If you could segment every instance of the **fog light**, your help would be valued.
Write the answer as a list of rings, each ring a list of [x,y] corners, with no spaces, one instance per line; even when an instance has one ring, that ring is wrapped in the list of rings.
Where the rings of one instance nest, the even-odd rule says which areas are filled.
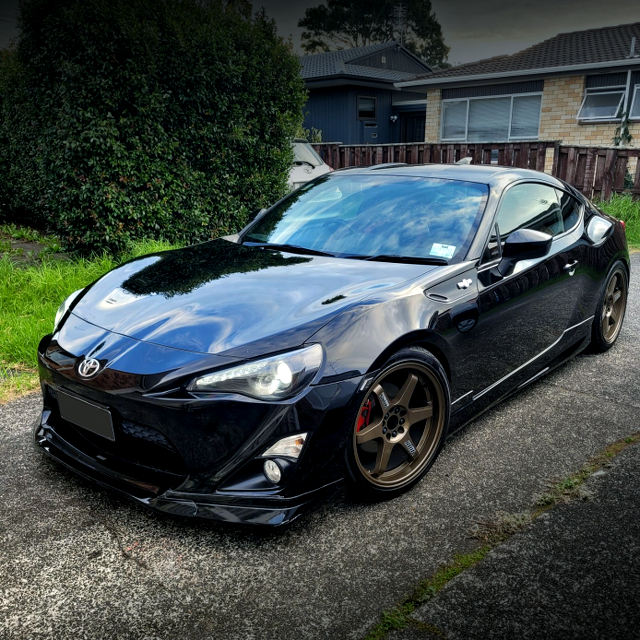
[[[298,458],[306,441],[307,433],[303,433],[283,438],[267,449],[262,455],[262,457],[277,456],[285,456],[294,458]]]
[[[267,479],[274,484],[278,484],[282,477],[282,472],[279,466],[275,461],[271,460],[266,460],[264,464],[264,473]]]

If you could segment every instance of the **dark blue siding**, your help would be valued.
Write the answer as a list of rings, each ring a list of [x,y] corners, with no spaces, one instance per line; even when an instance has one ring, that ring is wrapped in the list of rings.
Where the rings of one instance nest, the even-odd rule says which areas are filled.
[[[394,47],[380,52],[377,52],[369,56],[350,61],[351,64],[388,69],[417,74],[429,73],[430,69],[427,65],[419,62],[401,50],[396,52]]]
[[[398,124],[391,123],[392,107],[392,91],[388,90],[363,87],[341,87],[311,90],[305,109],[304,128],[314,127],[322,131],[323,142],[341,142],[345,144],[361,144],[365,143],[378,144],[394,142],[399,139]],[[377,116],[375,122],[367,122],[357,119],[357,96],[375,97],[377,101]]]
[[[442,89],[442,99],[457,99],[471,97],[479,97],[499,95],[506,95],[533,92],[542,92],[544,87],[544,80],[538,80],[534,81],[526,81],[514,83],[479,85],[469,87]]]

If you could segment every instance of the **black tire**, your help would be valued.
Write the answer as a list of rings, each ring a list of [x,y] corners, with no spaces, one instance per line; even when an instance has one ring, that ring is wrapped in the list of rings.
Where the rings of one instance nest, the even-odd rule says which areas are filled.
[[[439,455],[447,434],[450,412],[450,388],[446,374],[440,362],[424,348],[413,346],[400,350],[388,360],[366,390],[354,400],[354,406],[347,417],[345,454],[347,469],[347,492],[350,499],[368,501],[392,498],[408,490],[421,480]]]
[[[601,353],[606,351],[614,345],[619,335],[623,322],[626,310],[628,291],[628,275],[626,267],[622,261],[617,261],[610,270],[599,297],[592,326],[591,343],[588,350],[594,353]]]

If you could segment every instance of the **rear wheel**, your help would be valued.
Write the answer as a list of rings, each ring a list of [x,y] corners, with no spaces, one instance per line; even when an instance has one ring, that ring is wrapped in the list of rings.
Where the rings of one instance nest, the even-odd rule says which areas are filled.
[[[426,350],[418,347],[411,347],[400,351],[389,360],[373,382],[359,405],[356,415],[350,422],[351,436],[347,444],[347,460],[352,488],[357,496],[370,499],[393,497],[417,483],[426,473],[439,454],[446,432],[449,415],[449,386],[444,370],[436,358]]]
[[[625,267],[622,262],[617,262],[611,270],[605,284],[603,292],[597,306],[592,328],[592,338],[590,350],[597,353],[607,351],[616,341],[621,329],[626,309],[628,289],[628,277]]]

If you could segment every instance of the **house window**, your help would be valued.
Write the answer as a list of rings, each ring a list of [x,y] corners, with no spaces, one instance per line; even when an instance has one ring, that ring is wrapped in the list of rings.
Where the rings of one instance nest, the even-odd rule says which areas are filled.
[[[442,138],[448,140],[466,140],[466,134],[468,99],[457,101],[449,101],[443,102],[442,121]]]
[[[590,122],[605,121],[620,118],[622,106],[625,94],[625,87],[621,88],[608,88],[601,90],[587,90],[578,114],[578,120]]]
[[[358,119],[363,120],[376,120],[376,98],[363,96],[358,96]]]
[[[640,85],[635,85],[633,92],[631,107],[629,114],[629,119],[640,119]]]
[[[471,142],[486,141],[493,142],[537,138],[539,133],[541,93],[529,93],[518,95],[447,100],[442,102],[442,130],[441,137],[443,141],[467,141]]]

